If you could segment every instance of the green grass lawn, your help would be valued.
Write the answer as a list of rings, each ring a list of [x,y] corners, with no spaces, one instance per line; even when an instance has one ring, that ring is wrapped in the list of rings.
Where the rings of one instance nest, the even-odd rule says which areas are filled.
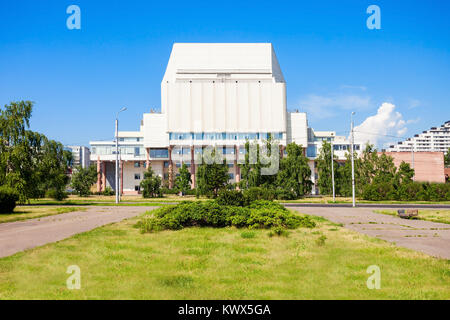
[[[421,209],[418,211],[418,215],[417,219],[435,222],[450,224],[450,210],[440,209]],[[374,212],[385,214],[396,216],[398,216],[397,210],[378,210]]]
[[[56,207],[42,206],[17,206],[14,210],[14,212],[9,214],[0,214],[0,223],[11,222],[30,219],[34,218],[38,218],[65,213],[76,211],[85,211],[87,208],[75,207],[60,207],[54,206]]]
[[[133,226],[139,218],[134,218],[93,230],[56,243],[47,245],[0,259],[0,299],[450,299],[450,261],[430,257],[424,254],[397,247],[384,241],[358,234],[317,217],[318,228],[290,230],[289,237],[268,237],[269,230],[195,228],[146,234],[142,234]],[[371,265],[378,265],[381,269],[381,290],[370,290],[365,286],[368,275],[365,270]],[[81,269],[81,290],[66,289],[67,268],[71,265],[78,265]]]

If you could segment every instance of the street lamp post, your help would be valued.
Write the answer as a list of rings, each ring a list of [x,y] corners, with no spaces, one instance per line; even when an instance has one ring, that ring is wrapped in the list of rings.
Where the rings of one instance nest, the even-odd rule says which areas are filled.
[[[331,167],[332,183],[333,201],[334,203],[335,201],[335,188],[334,171],[334,150],[333,141],[331,141]]]
[[[119,181],[119,150],[118,123],[118,119],[119,113],[126,110],[128,108],[124,107],[123,108],[122,107],[118,113],[117,113],[115,121],[115,129],[116,149],[116,154],[115,173],[115,178],[116,204],[118,204],[120,200]]]
[[[353,116],[355,113],[356,112],[352,112],[351,115],[351,156],[352,176],[352,206],[354,207],[356,206],[355,201],[355,181],[354,162],[354,129]]]

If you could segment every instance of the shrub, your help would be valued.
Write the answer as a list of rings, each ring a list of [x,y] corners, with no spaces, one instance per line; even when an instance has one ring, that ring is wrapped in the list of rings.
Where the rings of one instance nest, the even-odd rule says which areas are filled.
[[[162,207],[152,211],[152,215],[142,218],[136,225],[143,232],[152,232],[164,230],[178,230],[184,227],[197,226],[224,227],[228,226],[258,228],[267,228],[278,227],[286,229],[294,229],[300,227],[312,228],[316,225],[309,217],[296,215],[280,205],[266,201],[258,201],[253,203],[248,207],[244,207],[220,205],[217,201],[210,200],[202,202],[199,201],[195,202],[186,201],[176,205]]]
[[[379,200],[393,200],[396,198],[396,194],[392,183],[384,182],[380,182],[382,183],[377,183],[369,184],[364,187],[362,195],[363,199],[368,200],[378,201]]]
[[[287,190],[281,189],[277,189],[276,192],[276,198],[279,200],[294,200],[297,198],[294,192]]]
[[[218,204],[228,206],[226,205],[233,206],[244,206],[245,204],[245,199],[243,193],[237,190],[223,190],[219,191],[218,196],[216,200]]]
[[[14,190],[10,188],[3,186],[1,187],[0,188],[0,213],[12,213],[15,207],[16,207],[16,203],[19,199],[19,197],[18,193]]]
[[[111,187],[107,186],[103,192],[101,194],[105,196],[111,196],[115,194],[115,192]]]
[[[179,190],[174,188],[172,189],[166,188],[168,187],[164,187],[162,188],[161,189],[161,193],[164,194],[178,194],[179,192]]]
[[[411,200],[418,200],[418,197],[423,188],[421,183],[407,183],[400,185],[400,186],[397,191],[397,199],[400,200],[406,201]]]
[[[57,201],[61,201],[67,198],[68,197],[68,193],[63,190],[57,189],[51,189],[46,191],[45,195],[47,198],[51,198],[57,200]]]
[[[243,193],[246,203],[248,204],[254,201],[259,200],[273,200],[276,198],[276,194],[275,190],[259,187],[251,187],[251,188],[244,190]]]

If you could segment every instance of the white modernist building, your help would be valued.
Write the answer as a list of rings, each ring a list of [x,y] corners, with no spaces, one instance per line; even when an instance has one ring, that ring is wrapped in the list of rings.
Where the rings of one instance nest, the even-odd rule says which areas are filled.
[[[229,167],[230,182],[240,182],[238,159],[245,151],[245,141],[256,141],[260,143],[266,140],[269,134],[279,142],[282,157],[286,145],[293,142],[303,146],[309,153],[315,147],[317,152],[317,135],[312,134],[308,127],[306,113],[286,111],[286,84],[272,44],[268,43],[240,44],[228,44],[176,43],[173,47],[161,85],[161,112],[144,113],[139,131],[129,132],[119,131],[120,161],[120,192],[126,194],[137,193],[145,170],[149,166],[172,187],[182,161],[191,169],[192,187],[195,187],[195,173],[198,165],[193,163],[197,154],[201,154],[206,146],[221,146]],[[114,176],[115,146],[114,141],[91,141],[91,160],[97,162],[98,178],[97,187],[99,192],[108,186],[115,188]],[[310,155],[313,164],[316,153]],[[344,140],[342,144],[347,149],[347,144]]]
[[[386,150],[389,152],[403,152],[407,151],[420,152],[442,152],[447,153],[450,147],[450,121],[446,121],[444,124],[439,127],[434,127],[419,134],[415,134],[414,137],[398,142],[397,145],[392,145]]]

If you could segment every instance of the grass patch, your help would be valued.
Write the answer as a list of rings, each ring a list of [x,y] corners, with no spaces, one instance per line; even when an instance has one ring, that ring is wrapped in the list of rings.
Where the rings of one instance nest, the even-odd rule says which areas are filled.
[[[43,217],[76,211],[84,211],[88,208],[76,207],[60,207],[38,206],[17,206],[13,213],[7,214],[0,214],[0,223],[11,222]]]
[[[450,224],[450,210],[440,209],[420,209],[418,212],[418,216],[413,218],[428,221],[441,223]],[[395,210],[377,210],[374,212],[378,213],[390,215],[394,216],[398,216],[397,211]]]
[[[202,227],[193,227],[180,230],[141,234],[139,229],[132,227],[141,218],[137,217],[77,235],[68,239],[29,250],[0,260],[0,299],[450,299],[450,261],[438,259],[342,228],[330,232],[329,221],[318,221],[314,229],[303,228],[290,230],[289,237],[268,237],[265,229],[244,230],[233,227],[218,228]],[[81,270],[81,290],[70,290],[66,289],[67,269],[71,265],[78,265]],[[366,287],[367,269],[372,264],[381,268],[381,290],[370,290]],[[317,242],[322,236],[327,238],[320,247]],[[243,232],[255,235],[249,237]]]

